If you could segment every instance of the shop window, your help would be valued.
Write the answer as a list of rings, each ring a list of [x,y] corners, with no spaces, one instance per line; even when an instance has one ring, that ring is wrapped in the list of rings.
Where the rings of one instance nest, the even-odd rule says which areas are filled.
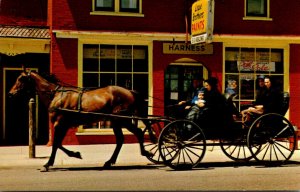
[[[99,87],[104,87],[110,85],[117,85],[126,88],[130,90],[135,90],[141,94],[146,100],[148,96],[148,46],[116,45],[90,44],[84,44],[83,48],[82,83],[83,87],[88,87],[92,88]],[[101,129],[106,128],[110,128],[110,122],[105,120],[100,122],[92,125],[87,125],[83,126],[84,129],[95,128]]]
[[[270,14],[269,16],[270,10],[269,11],[270,4],[270,0],[245,0],[245,15],[244,19],[265,20],[270,20]]]
[[[110,15],[125,16],[140,16],[141,13],[142,15],[142,0],[93,0],[93,10],[92,14]]]
[[[271,76],[273,80],[274,86],[277,86],[283,92],[284,67],[283,56],[283,49],[257,48],[233,48],[227,47],[225,50],[225,92],[230,94],[234,93],[235,95],[234,99],[240,111],[252,104],[256,97],[256,92],[259,87],[259,76]]]

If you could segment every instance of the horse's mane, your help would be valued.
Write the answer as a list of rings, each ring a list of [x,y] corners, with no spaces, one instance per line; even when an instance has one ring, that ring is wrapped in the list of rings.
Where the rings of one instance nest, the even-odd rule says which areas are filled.
[[[32,71],[35,73],[39,75],[49,82],[50,83],[56,84],[61,86],[65,86],[77,88],[79,89],[80,88],[69,84],[62,81],[59,78],[58,79],[56,75],[52,73],[48,73],[44,72],[43,73],[39,73]]]
[[[62,82],[57,78],[55,74],[49,73],[44,73],[46,72],[41,73],[35,72],[37,71],[32,71],[32,73],[35,73],[39,75],[49,82],[52,83],[57,84],[61,84]]]

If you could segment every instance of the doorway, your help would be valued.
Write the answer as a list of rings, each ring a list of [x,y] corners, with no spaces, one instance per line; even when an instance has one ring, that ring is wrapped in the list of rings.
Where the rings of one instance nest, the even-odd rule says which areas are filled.
[[[4,68],[3,71],[3,114],[2,139],[3,143],[6,145],[28,145],[29,135],[29,127],[28,123],[29,117],[28,105],[31,97],[34,97],[36,102],[36,124],[37,128],[36,133],[36,137],[38,140],[40,134],[45,134],[38,130],[39,120],[38,115],[41,110],[39,106],[37,96],[33,95],[25,94],[20,95],[13,98],[8,98],[7,96],[9,91],[14,84],[17,78],[23,70],[22,68]],[[33,70],[38,71],[34,67],[29,70]],[[39,115],[39,117],[43,117],[43,115]]]
[[[208,70],[200,63],[171,63],[167,68],[165,72],[165,91],[164,95],[165,111],[166,115],[170,115],[173,116],[170,112],[169,107],[174,105],[178,103],[180,101],[192,99],[190,98],[190,94],[192,87],[192,83],[194,79],[206,79],[208,76]]]

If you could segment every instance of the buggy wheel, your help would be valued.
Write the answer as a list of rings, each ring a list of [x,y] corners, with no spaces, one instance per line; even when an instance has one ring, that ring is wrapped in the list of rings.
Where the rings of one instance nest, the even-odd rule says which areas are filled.
[[[296,134],[292,125],[285,117],[279,114],[273,113],[269,113],[261,116],[253,122],[249,130],[247,137],[247,144],[253,156],[257,161],[262,162],[266,164],[274,164],[279,165],[289,160],[293,154],[296,147]]]
[[[203,132],[200,127],[191,121],[185,120],[178,120],[170,123],[163,129],[160,135],[159,140],[158,146],[160,154],[163,160],[164,164],[176,170],[184,170],[191,169],[197,166],[203,158],[205,153],[206,147],[206,143],[205,136]]]
[[[228,140],[226,139],[220,139],[220,145],[221,149],[226,156],[235,161],[239,161],[246,162],[253,158],[253,156],[247,145],[247,135],[244,133],[240,133],[242,134],[234,138]]]
[[[144,144],[145,150],[149,151],[154,156],[146,156],[148,160],[149,160],[154,163],[158,164],[162,164],[163,162],[158,149],[158,139],[161,132],[164,126],[164,124],[167,124],[167,122],[152,121],[148,121],[146,127],[143,131],[144,137]]]

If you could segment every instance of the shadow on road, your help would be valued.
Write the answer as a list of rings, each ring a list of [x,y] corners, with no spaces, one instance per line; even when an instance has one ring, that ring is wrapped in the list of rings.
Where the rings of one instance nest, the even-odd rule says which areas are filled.
[[[207,162],[201,163],[196,167],[191,170],[189,170],[187,171],[211,170],[218,168],[232,167],[234,168],[245,167],[266,168],[292,167],[298,167],[300,166],[300,162],[296,161],[289,161],[284,164],[277,164],[273,162],[268,164],[254,161],[244,162],[240,162],[229,161],[225,162]],[[62,167],[53,167],[49,169],[49,172],[66,171],[104,171],[113,170],[111,171],[118,170],[148,170],[161,169],[165,169],[168,171],[180,171],[178,170],[174,170],[164,165],[160,164],[150,164],[146,165],[115,165],[109,168],[105,168],[100,166],[92,166],[84,165],[86,166],[78,165],[74,165],[67,167],[66,166]],[[182,171],[186,171],[188,170],[179,170]]]
[[[211,168],[224,167],[232,167],[236,168],[241,167],[251,167],[262,168],[281,167],[293,167],[300,166],[300,162],[296,161],[289,161],[284,164],[280,163],[272,162],[268,163],[256,162],[258,161],[241,162],[229,161],[227,162],[213,162],[201,163],[194,169],[201,169],[205,168],[207,169]]]
[[[139,170],[143,169],[147,170],[154,169],[160,169],[158,168],[164,166],[162,165],[154,165],[150,164],[152,165],[119,165],[121,166],[116,165],[109,168],[105,168],[100,166],[77,166],[61,167],[54,167],[50,168],[48,172],[65,171],[98,171],[115,170]]]

